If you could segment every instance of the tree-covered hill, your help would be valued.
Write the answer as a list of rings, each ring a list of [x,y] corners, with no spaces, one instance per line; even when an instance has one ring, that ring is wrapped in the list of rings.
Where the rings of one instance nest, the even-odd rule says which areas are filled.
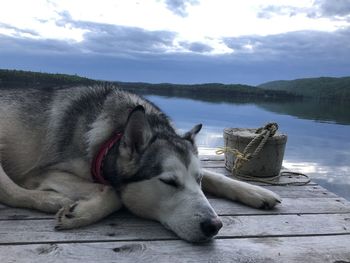
[[[300,96],[297,96],[284,91],[279,91],[260,89],[252,86],[237,84],[206,83],[202,84],[173,84],[165,83],[155,84],[143,83],[121,82],[115,82],[119,87],[140,94],[152,94],[165,96],[190,98],[207,101],[216,101],[231,102],[237,100],[291,100],[300,99]]]
[[[238,99],[243,100],[294,100],[301,97],[289,93],[285,91],[258,89],[252,86],[237,84],[224,84],[216,83],[194,84],[171,84],[167,83],[155,84],[136,82],[108,82],[89,79],[75,75],[57,74],[53,74],[14,70],[0,70],[0,88],[37,88],[41,89],[56,88],[79,85],[109,84],[113,84],[120,88],[128,90],[140,94],[151,94],[167,96],[184,97],[211,101],[215,100],[222,101],[233,101]]]
[[[75,75],[59,74],[52,74],[37,72],[26,71],[18,70],[14,70],[0,69],[0,88],[48,88],[65,86],[82,85],[80,84],[89,85],[96,83],[98,83],[94,80],[93,80]]]
[[[215,100],[219,101],[252,100],[293,100],[302,98],[302,97],[320,100],[335,100],[350,101],[350,77],[335,78],[327,77],[299,79],[288,81],[274,81],[265,83],[258,86],[258,88],[252,86],[237,84],[206,83],[202,84],[174,84],[166,83],[154,84],[138,82],[110,82],[95,80],[75,75],[59,74],[54,74],[16,70],[0,69],[0,88],[39,88],[43,89],[50,88],[56,88],[80,85],[92,85],[106,83],[115,85],[121,88],[141,94],[151,94],[167,96],[184,97],[211,101]]]
[[[350,101],[350,77],[333,78],[331,77],[322,77],[318,78],[311,78],[299,79],[287,81],[274,81],[265,83],[258,86],[260,88],[274,90],[282,90],[290,92],[294,94],[300,95],[311,98],[318,99],[339,100]]]

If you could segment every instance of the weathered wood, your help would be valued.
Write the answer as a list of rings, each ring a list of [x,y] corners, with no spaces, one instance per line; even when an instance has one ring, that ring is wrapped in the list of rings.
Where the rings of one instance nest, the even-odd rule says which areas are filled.
[[[278,262],[339,263],[345,263],[350,261],[350,236],[341,236],[299,237],[231,239],[223,239],[212,242],[199,245],[194,245],[181,241],[177,241],[123,242],[82,243],[62,244],[39,244],[15,246],[0,246],[0,253],[2,262],[34,262],[38,263],[57,262],[83,263],[108,262],[170,262],[174,263],[181,262],[241,262],[274,263]]]
[[[278,194],[282,199],[287,198],[336,198],[339,197],[335,194],[318,185],[314,185],[292,186],[281,186],[269,185],[265,185],[261,187],[263,187],[272,191]],[[210,194],[206,194],[209,200],[211,198],[216,198],[216,197]]]
[[[298,176],[294,175],[289,175],[291,176],[282,176],[280,177],[278,182],[283,183],[289,183],[293,182],[296,183],[305,182],[305,177]],[[210,170],[215,172],[220,173],[227,176],[237,180],[237,178],[231,176],[231,174],[226,168],[216,167],[204,167],[205,169]],[[248,182],[257,185],[263,185],[261,186],[267,185],[266,183],[256,182]],[[312,182],[311,182],[307,184],[310,185],[317,185],[316,183]]]
[[[201,161],[201,166],[204,168],[224,168],[228,171],[225,167],[225,165],[223,161],[219,160],[208,160],[204,161]]]
[[[199,156],[200,160],[206,161],[207,160],[217,160],[224,161],[225,158],[223,154],[222,155],[218,155],[217,156],[216,151],[218,148],[199,147],[198,147]]]
[[[241,216],[225,216],[221,217],[223,221],[224,225],[218,236],[235,237],[247,237],[252,236],[252,237],[275,236],[294,236],[336,234],[350,234],[350,213],[348,214],[341,214],[295,215],[279,215]]]
[[[267,136],[266,140],[263,140],[264,136],[247,152],[252,152],[252,157],[249,161],[244,163],[240,168],[240,172],[250,176],[266,177],[278,175],[281,169],[287,140],[287,135],[278,131],[272,136]],[[257,137],[256,133],[257,129],[237,128],[225,128],[223,133],[224,145],[229,148],[237,150],[242,153],[248,149],[248,145]],[[236,160],[236,155],[231,152],[227,152],[225,155],[225,165],[230,171],[233,167]],[[263,147],[258,149],[258,143],[264,143]],[[260,151],[256,155],[254,151]]]
[[[220,215],[233,215],[256,214],[309,214],[332,213],[350,213],[350,203],[346,200],[342,198],[312,198],[308,199],[304,198],[286,198],[282,200],[282,204],[271,210],[263,210],[251,208],[247,207],[243,205],[220,199],[211,199],[209,200],[216,212]]]
[[[199,159],[204,162],[207,161],[217,161],[224,162],[224,156],[222,155],[213,156],[207,155],[202,155],[198,157],[200,158]]]
[[[178,239],[173,233],[165,229],[160,223],[131,216],[127,218],[118,217],[120,218],[111,217],[98,224],[79,229],[63,231],[53,231],[54,224],[54,220],[17,220],[1,221],[0,228],[1,244],[56,242],[73,242],[103,240],[115,241],[136,240],[147,240]],[[287,215],[273,216],[269,215],[251,216],[225,216],[221,217],[224,225],[217,237],[235,238],[240,237],[268,237],[318,235],[350,234],[350,213],[348,214],[316,215]]]
[[[40,212],[33,210],[17,208],[8,207],[0,204],[0,223],[2,219],[3,220],[9,220],[28,219],[49,219],[54,217],[54,215]]]
[[[318,185],[314,185],[294,186],[275,186],[265,185],[263,187],[272,191],[278,194],[283,198],[334,198],[338,197],[337,195]]]
[[[350,203],[344,199],[339,197],[333,198],[316,197],[310,198],[305,198],[306,196],[302,198],[283,198],[282,203],[272,210],[264,210],[252,208],[246,206],[235,202],[214,197],[209,198],[209,200],[216,212],[220,215],[246,215],[259,214],[263,215],[270,214],[315,214],[328,213],[326,214],[335,213],[350,213]],[[18,209],[2,206],[0,209],[0,220],[31,219],[49,219],[54,217],[54,215],[47,214],[25,209]]]
[[[201,159],[201,166],[206,169],[221,173],[227,176],[231,177],[231,171],[227,170],[225,167],[225,163],[223,159],[218,159],[217,156],[206,156],[206,158]],[[294,175],[288,176],[290,177],[282,176],[279,180],[279,182],[283,183],[292,181],[295,182],[305,181],[305,178]],[[255,183],[254,181],[254,184],[261,185],[265,185],[267,184],[259,183]],[[315,183],[310,181],[309,185],[315,185]],[[281,172],[282,171],[289,171],[287,170],[282,168]]]

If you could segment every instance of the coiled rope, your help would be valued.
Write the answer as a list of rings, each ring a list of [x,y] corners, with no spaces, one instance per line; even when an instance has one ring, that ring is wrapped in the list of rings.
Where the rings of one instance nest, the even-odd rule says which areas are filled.
[[[220,147],[216,152],[217,155],[225,154],[226,153],[230,153],[235,156],[235,160],[234,164],[232,168],[232,175],[238,179],[246,181],[259,182],[271,185],[278,185],[282,186],[287,185],[294,185],[298,186],[307,184],[311,181],[309,177],[305,174],[296,172],[288,171],[284,171],[280,172],[277,176],[267,177],[259,177],[243,174],[240,170],[244,163],[248,162],[257,156],[263,148],[267,141],[269,137],[274,136],[278,129],[278,123],[269,123],[262,127],[257,129],[256,132],[257,136],[254,137],[244,149],[243,153],[236,149],[229,147]],[[302,181],[279,182],[280,177],[285,176],[292,178],[292,176],[304,177],[306,180]],[[254,145],[258,144],[254,151],[252,150]]]

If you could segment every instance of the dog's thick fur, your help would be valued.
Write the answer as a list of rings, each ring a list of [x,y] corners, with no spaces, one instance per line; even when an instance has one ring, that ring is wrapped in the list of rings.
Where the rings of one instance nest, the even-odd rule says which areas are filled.
[[[56,229],[69,229],[83,226],[96,222],[124,206],[137,215],[158,221],[184,239],[192,242],[209,240],[218,232],[222,224],[201,190],[205,191],[258,208],[273,208],[280,200],[277,195],[268,190],[231,179],[222,175],[201,169],[194,140],[202,125],[197,125],[192,130],[181,136],[177,134],[164,113],[145,98],[111,87],[78,87],[66,89],[47,90],[25,89],[0,90],[0,202],[13,207],[29,208],[51,213],[57,213],[57,222]],[[90,170],[93,158],[103,143],[117,132],[122,132],[123,136],[109,154],[104,168],[111,185],[102,185],[93,182]]]

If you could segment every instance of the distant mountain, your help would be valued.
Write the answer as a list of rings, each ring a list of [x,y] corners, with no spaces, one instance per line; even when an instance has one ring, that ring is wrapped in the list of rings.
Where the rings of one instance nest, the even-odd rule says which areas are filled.
[[[286,81],[283,80],[264,83],[257,87],[265,89],[274,90],[287,91],[294,94],[317,99],[342,100],[350,101],[350,77],[332,78],[334,77],[322,77],[318,78],[309,78]]]

